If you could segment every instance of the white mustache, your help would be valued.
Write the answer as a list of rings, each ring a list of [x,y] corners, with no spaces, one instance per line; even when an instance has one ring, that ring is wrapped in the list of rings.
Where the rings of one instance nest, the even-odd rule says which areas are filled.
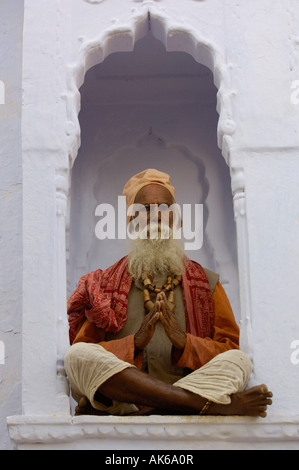
[[[145,232],[145,239],[141,238],[140,233],[134,240],[132,239],[129,245],[130,250],[129,263],[129,271],[133,278],[138,279],[140,278],[143,271],[147,271],[153,274],[160,272],[161,273],[168,272],[171,268],[175,274],[181,274],[182,262],[184,255],[184,249],[182,241],[172,238],[172,230],[165,224],[157,223],[156,227],[158,234],[157,238],[147,237],[147,233],[150,228],[150,223],[143,229]],[[166,239],[162,239],[162,232],[165,236],[165,230],[170,234]]]
[[[137,238],[144,239],[159,240],[163,239],[167,240],[172,238],[173,231],[172,230],[169,226],[169,225],[160,221],[158,222],[151,222],[144,227],[139,233],[139,237]]]

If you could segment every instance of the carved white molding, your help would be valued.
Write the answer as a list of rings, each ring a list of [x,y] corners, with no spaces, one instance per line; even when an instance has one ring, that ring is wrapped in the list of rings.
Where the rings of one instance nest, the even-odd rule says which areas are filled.
[[[69,188],[68,171],[64,168],[56,169],[55,179],[56,189],[56,273],[57,284],[56,301],[56,324],[57,336],[56,340],[57,352],[57,392],[68,396],[69,387],[64,368],[64,356],[69,346],[68,331],[68,325],[66,313],[67,292],[66,291],[66,224],[68,204],[68,192]]]
[[[246,211],[246,200],[245,183],[244,170],[241,166],[236,167],[232,166],[230,168],[233,199],[234,214],[237,232],[238,265],[239,271],[240,299],[241,312],[240,325],[240,342],[242,350],[248,354],[254,364],[253,344],[252,339],[251,297],[250,269],[249,260],[249,246],[247,222]]]
[[[102,62],[109,55],[114,52],[132,51],[136,41],[147,34],[150,29],[155,37],[163,42],[167,51],[183,51],[193,56],[195,60],[211,69],[214,76],[214,81],[218,89],[218,95],[217,110],[219,114],[218,133],[218,142],[219,148],[223,149],[225,137],[232,137],[236,131],[237,125],[233,119],[232,106],[232,100],[236,92],[230,88],[230,64],[226,64],[225,58],[217,45],[208,39],[202,36],[198,30],[175,22],[165,14],[162,8],[151,5],[141,5],[138,11],[134,10],[128,23],[113,25],[101,32],[97,38],[78,37],[80,45],[76,62],[68,67],[67,90],[62,96],[66,100],[67,113],[69,120],[67,135],[71,165],[75,161],[80,145],[80,125],[78,119],[80,108],[80,94],[79,90],[84,81],[85,74],[89,68]]]
[[[8,418],[9,429],[11,438],[17,448],[40,449],[49,446],[53,449],[84,449],[86,445],[90,448],[106,450],[111,449],[115,450],[120,449],[192,449],[248,449],[278,449],[280,444],[285,448],[299,449],[299,420],[294,418],[269,417],[265,419],[257,418],[231,417],[166,416],[136,417],[119,417],[111,416],[107,417],[87,416],[76,417],[28,416],[26,417],[14,417]]]
[[[231,184],[233,200],[234,218],[235,218],[237,235],[238,267],[239,277],[240,303],[240,345],[243,351],[246,352],[254,364],[254,356],[252,336],[252,319],[251,296],[250,264],[249,261],[249,245],[247,220],[246,203],[245,173],[242,162],[242,155],[240,151],[236,149],[233,137],[234,129],[233,124],[231,134],[227,133],[223,138],[222,154],[230,168]],[[254,369],[252,376],[254,379]],[[229,122],[227,127],[230,128]]]

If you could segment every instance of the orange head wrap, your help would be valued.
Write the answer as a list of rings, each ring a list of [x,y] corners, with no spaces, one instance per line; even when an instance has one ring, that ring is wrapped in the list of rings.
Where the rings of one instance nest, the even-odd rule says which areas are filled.
[[[170,182],[170,176],[163,172],[159,171],[155,169],[147,169],[133,176],[125,185],[123,190],[123,194],[126,198],[127,204],[129,206],[133,204],[136,196],[139,191],[145,186],[151,184],[158,184],[165,187],[170,192],[175,200],[175,189]]]

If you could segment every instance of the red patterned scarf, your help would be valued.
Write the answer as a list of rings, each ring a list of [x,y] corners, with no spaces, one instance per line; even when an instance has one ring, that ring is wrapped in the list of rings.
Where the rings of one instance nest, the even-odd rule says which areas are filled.
[[[126,256],[112,266],[104,270],[96,270],[80,278],[77,288],[69,298],[67,306],[70,328],[69,332],[71,345],[78,332],[79,326],[85,318],[94,323],[97,327],[106,331],[116,333],[122,329],[127,319],[127,306],[129,293],[132,282],[132,278],[128,271],[128,256]],[[211,337],[214,323],[214,311],[208,279],[202,266],[186,257],[184,263],[184,269],[182,277],[182,284],[186,318],[187,332],[200,337]]]

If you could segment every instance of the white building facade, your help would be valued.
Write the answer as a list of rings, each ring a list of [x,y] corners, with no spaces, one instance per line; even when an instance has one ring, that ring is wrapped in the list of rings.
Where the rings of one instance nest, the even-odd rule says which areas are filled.
[[[299,8],[296,1],[174,0],[27,0],[17,2],[21,10],[15,17],[8,3],[2,7],[9,23],[13,18],[19,49],[7,78],[3,77],[1,119],[4,124],[6,146],[1,154],[4,172],[1,181],[3,216],[1,255],[5,259],[0,302],[4,313],[0,331],[4,360],[0,360],[3,431],[5,448],[30,449],[236,449],[299,449],[299,305],[297,289],[299,282],[299,135]],[[241,348],[251,356],[254,367],[251,384],[264,383],[273,391],[274,399],[266,419],[217,417],[73,417],[71,411],[68,384],[64,373],[63,358],[68,346],[66,300],[81,275],[98,267],[106,268],[126,252],[123,240],[98,240],[95,234],[97,204],[109,203],[117,207],[117,198],[129,176],[148,167],[156,167],[171,174],[179,203],[203,203],[204,224],[202,249],[189,252],[190,257],[218,273],[232,303],[241,331]],[[13,76],[16,80],[14,92],[20,106],[11,122],[8,111],[14,108],[6,84]],[[15,47],[16,38],[6,37],[8,51]]]

